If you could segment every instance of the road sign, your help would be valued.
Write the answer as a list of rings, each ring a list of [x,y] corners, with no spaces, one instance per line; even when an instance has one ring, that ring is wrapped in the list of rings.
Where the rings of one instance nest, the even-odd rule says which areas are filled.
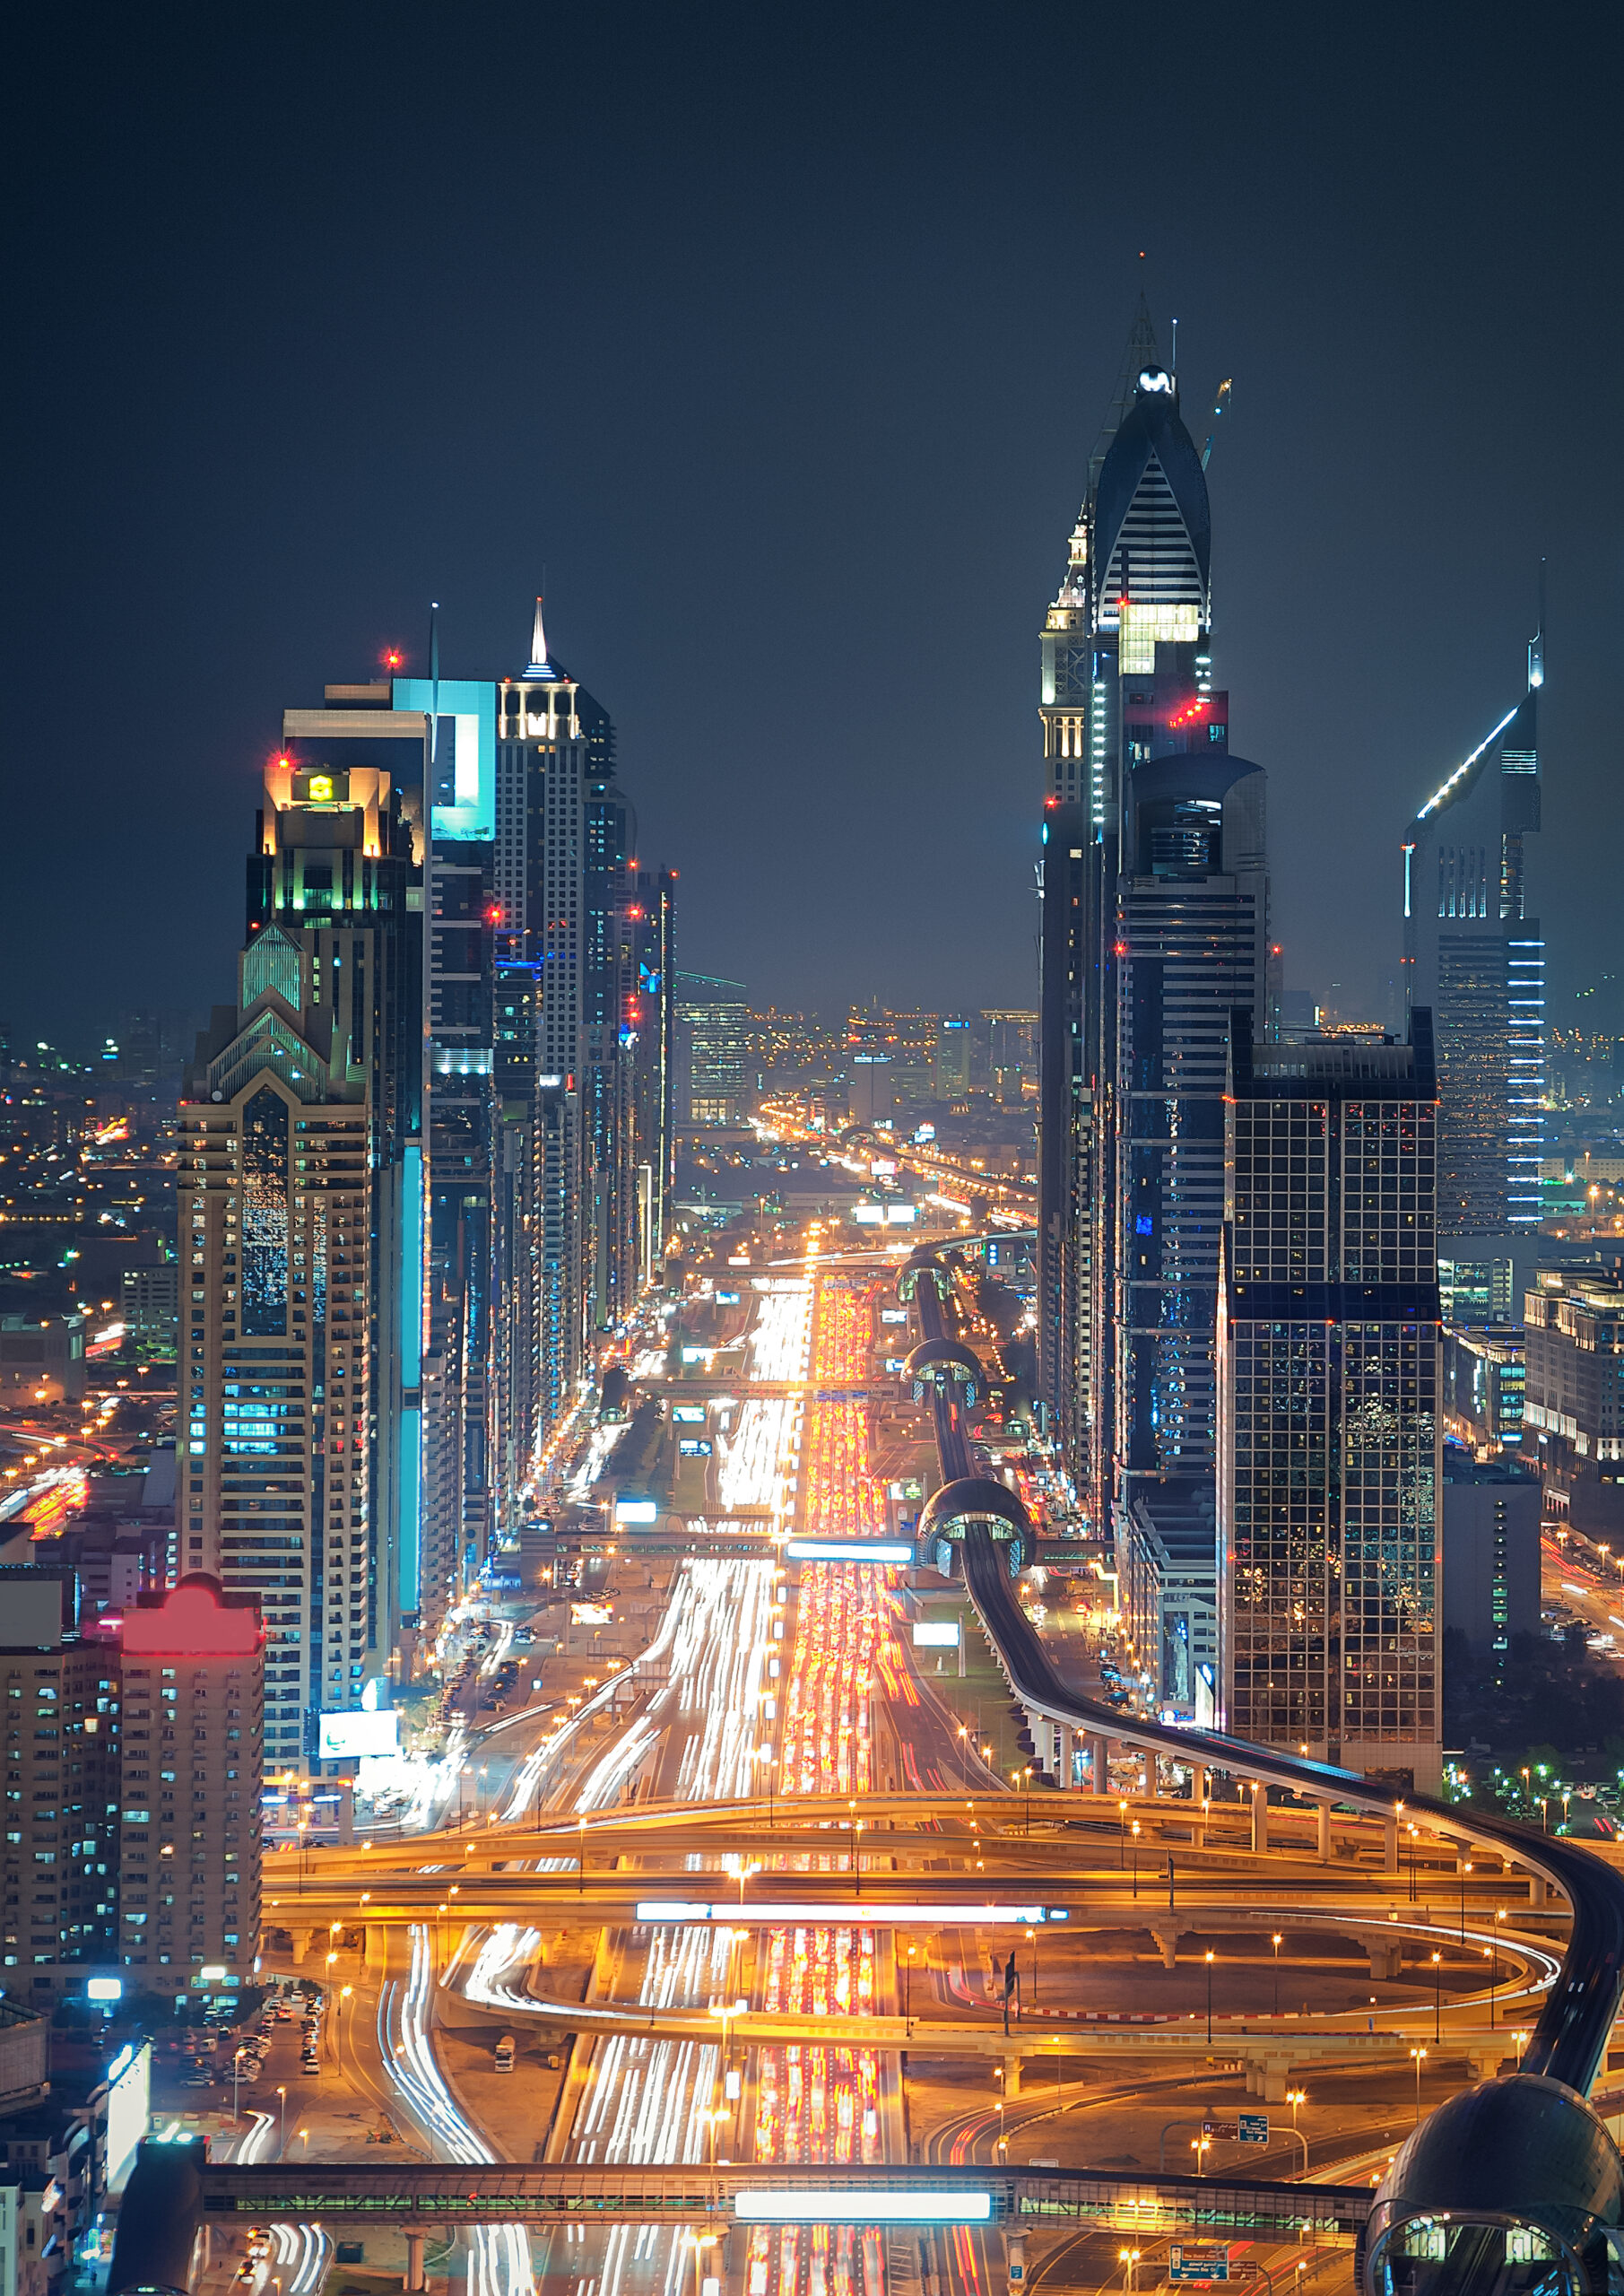
[[[1267,2114],[1241,2112],[1238,2118],[1238,2141],[1244,2144],[1267,2145],[1270,2138],[1270,2123]]]
[[[1169,2248],[1168,2280],[1172,2283],[1226,2282],[1229,2279],[1229,2248],[1226,2245],[1176,2244]]]

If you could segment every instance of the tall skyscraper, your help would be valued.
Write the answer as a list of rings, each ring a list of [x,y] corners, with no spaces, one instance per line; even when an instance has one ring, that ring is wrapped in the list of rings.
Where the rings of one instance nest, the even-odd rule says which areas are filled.
[[[1544,1027],[1544,945],[1538,918],[1526,914],[1525,838],[1541,826],[1537,713],[1543,673],[1543,630],[1530,643],[1526,692],[1420,807],[1406,835],[1403,849],[1404,975],[1409,1009],[1425,1005],[1434,1015],[1442,1107],[1439,1144],[1439,1223],[1446,1238],[1537,1228],[1541,1217],[1540,1164],[1543,1151]]]
[[[186,1305],[178,1374],[185,1404],[176,1513],[183,1572],[214,1572],[230,1589],[256,1597],[268,1625],[266,1764],[298,1766],[314,1753],[321,1712],[360,1708],[368,1680],[386,1668],[390,1619],[370,1476],[374,1443],[372,1126],[368,1064],[354,1057],[368,1004],[364,959],[326,956],[326,935],[293,938],[272,922],[255,933],[240,958],[238,1004],[218,1010],[179,1108],[178,1222]],[[291,864],[296,898],[316,893],[317,848],[291,845],[276,857]]]
[[[1130,1429],[1139,1428],[1138,1453],[1167,1462],[1171,1429],[1190,1424],[1188,1349],[1160,1328],[1194,1328],[1201,1311],[1191,1290],[1198,1261],[1210,1271],[1214,1249],[1196,1213],[1201,1152],[1185,1129],[1186,1095],[1209,1103],[1211,1081],[1185,1061],[1149,1007],[1152,977],[1211,1005],[1243,960],[1232,935],[1244,911],[1245,968],[1254,964],[1251,935],[1266,929],[1258,779],[1250,800],[1223,796],[1248,770],[1208,771],[1199,760],[1227,748],[1227,708],[1210,690],[1210,517],[1203,463],[1180,416],[1177,378],[1161,365],[1142,303],[1118,393],[1115,431],[1093,462],[1060,587],[1045,620],[1041,702],[1046,784],[1041,882],[1043,901],[1038,1295],[1040,1387],[1051,1426],[1098,1521],[1108,1521]],[[1209,898],[1231,905],[1211,985],[1194,990],[1188,924]],[[1131,1184],[1174,1190],[1179,1232],[1167,1239],[1163,1210],[1125,1207]],[[1144,930],[1143,963],[1133,979],[1122,971],[1134,938],[1129,910]],[[1205,839],[1201,822],[1229,804],[1228,841]],[[1133,791],[1132,776],[1153,766],[1142,812]],[[1127,1330],[1141,1335],[1131,1365],[1119,1361]],[[1166,1404],[1174,1413],[1160,1436],[1147,1431]],[[1125,1262],[1125,1219],[1132,1219],[1132,1266]],[[1256,837],[1240,827],[1249,804],[1256,813]]]
[[[1210,1518],[1215,1459],[1215,1344],[1220,1248],[1224,1210],[1224,1092],[1232,1009],[1263,1007],[1269,939],[1264,773],[1228,752],[1222,698],[1180,700],[1177,677],[1153,733],[1135,738],[1152,751],[1127,773],[1116,921],[1116,1233],[1110,1239],[1116,1302],[1112,1502],[1118,1528],[1133,1505],[1191,1500]],[[1135,709],[1144,707],[1137,687],[1124,683]]]
[[[1219,1315],[1220,1726],[1248,1741],[1307,1750],[1314,1757],[1436,1791],[1441,1770],[1439,1646],[1440,1317],[1436,1270],[1438,1107],[1429,1013],[1415,1009],[1410,1045],[1361,1039],[1254,1045],[1249,1013],[1237,1013],[1229,1088],[1229,1195]]]
[[[748,1112],[746,1042],[751,1021],[744,984],[716,977],[682,972],[676,976],[676,1019],[679,1071],[677,1102],[678,1122],[695,1126],[731,1127],[744,1122]]]

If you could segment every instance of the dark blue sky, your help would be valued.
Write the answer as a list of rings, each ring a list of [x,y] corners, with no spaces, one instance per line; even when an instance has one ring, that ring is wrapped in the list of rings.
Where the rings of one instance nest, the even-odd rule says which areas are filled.
[[[890,6],[194,8],[39,10],[8,59],[5,839],[0,891],[0,1022],[80,1040],[143,1002],[205,1004],[228,992],[259,767],[285,704],[368,671],[390,641],[421,654],[427,599],[440,597],[447,671],[518,669],[544,562],[554,650],[614,711],[646,857],[681,868],[682,962],[743,978],[760,997],[832,1006],[871,992],[953,1006],[1034,996],[1038,636],[1142,281],[1160,323],[1175,313],[1192,429],[1224,375],[1236,386],[1212,466],[1217,660],[1238,748],[1270,770],[1276,916],[1291,984],[1379,1002],[1397,954],[1397,845],[1406,815],[1519,691],[1539,556],[1550,559],[1546,831],[1533,865],[1564,1014],[1575,987],[1618,965],[1615,684],[1623,613],[1616,17],[1596,11]]]

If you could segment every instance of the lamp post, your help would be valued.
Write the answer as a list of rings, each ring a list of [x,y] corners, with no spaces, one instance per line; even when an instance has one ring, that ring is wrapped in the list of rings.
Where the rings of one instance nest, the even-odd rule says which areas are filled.
[[[276,2092],[279,2100],[278,2131],[278,2161],[285,2157],[285,2112],[286,2085],[279,2085]]]
[[[911,1975],[916,1950],[912,1944],[907,1948],[907,1957],[903,1965],[904,2015],[906,2023],[910,2017]]]
[[[1136,2284],[1136,2268],[1140,2259],[1141,2250],[1124,2248],[1118,2250],[1118,2262],[1124,2266],[1125,2296],[1133,2296]]]
[[[1029,1837],[1030,1819],[1030,1794],[1033,1768],[1029,1764],[1024,1769],[1025,1794],[1025,1809],[1024,1831]]]
[[[1272,1939],[1273,1963],[1273,2013],[1278,2016],[1280,2008],[1279,1991],[1280,1952],[1283,1941],[1283,1933],[1273,1933]]]
[[[585,1871],[586,1867],[586,1820],[584,1813],[579,1819],[579,1841],[578,1865],[578,1895],[584,1895]]]
[[[1204,1954],[1206,1968],[1206,2038],[1209,2047],[1212,2039],[1212,2022],[1213,2013],[1212,1998],[1214,1952],[1209,1948]]]
[[[1029,1926],[1025,1932],[1026,1940],[1032,1944],[1032,1992],[1033,2005],[1036,2005],[1038,2001],[1038,1970],[1037,1932],[1035,1928]]]
[[[1420,2092],[1421,2067],[1428,2056],[1428,2051],[1423,2046],[1410,2048],[1409,2054],[1415,2066],[1415,2125],[1419,2126],[1420,2109]]]
[[[1459,1938],[1463,1948],[1465,1942],[1464,1921],[1464,1907],[1466,1877],[1473,1872],[1472,1864],[1469,1860],[1461,1866],[1458,1875],[1460,1892],[1460,1918]]]
[[[1303,2149],[1303,2174],[1306,2179],[1308,2172],[1307,2138],[1298,2127],[1298,2111],[1301,2104],[1306,2101],[1306,2092],[1298,2089],[1287,2091],[1287,2101],[1290,2103],[1292,2109],[1291,2133],[1294,2139],[1301,2144]]]
[[[1212,2139],[1204,2133],[1200,2138],[1190,2140],[1190,2148],[1196,2155],[1195,2172],[1198,2177],[1204,2174],[1204,2153],[1211,2146]]]
[[[1127,1801],[1119,1798],[1119,1870],[1126,1865],[1126,1849]]]
[[[239,2046],[234,2052],[233,2064],[233,2122],[239,2118],[239,2101],[241,2064],[247,2051],[245,2047]]]
[[[1430,1957],[1435,1981],[1435,2045],[1441,2045],[1441,1953],[1435,1950]]]
[[[1520,2071],[1523,2057],[1523,2053],[1530,2038],[1530,2033],[1526,2031],[1516,2031],[1512,2037],[1516,2046],[1517,2053],[1517,2064]]]
[[[960,1743],[964,1780],[967,1795],[970,1789],[969,1765],[969,1733],[967,1724],[958,1726],[957,1735]]]

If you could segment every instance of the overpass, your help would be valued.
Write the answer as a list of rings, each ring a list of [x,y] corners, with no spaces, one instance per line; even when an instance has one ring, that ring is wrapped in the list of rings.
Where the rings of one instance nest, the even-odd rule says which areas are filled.
[[[1530,2231],[1547,2245],[1539,2253],[1575,2258],[1574,2280],[1585,2284],[1571,2220],[1586,2219],[1585,2241],[1624,2236],[1624,2169],[1603,2126],[1584,2102],[1600,2072],[1624,1990],[1624,1876],[1578,1846],[1472,1806],[1413,1796],[1398,1804],[1360,1775],[1214,1732],[1169,1727],[1085,1698],[1064,1683],[1013,1594],[1008,1556],[1027,1519],[1020,1501],[1003,1483],[974,1474],[961,1411],[943,1383],[929,1392],[942,1484],[921,1517],[921,1527],[959,1543],[968,1593],[1016,1702],[1026,1711],[1046,1773],[1059,1764],[1068,1777],[1074,1734],[1090,1742],[1095,1790],[1103,1786],[1103,1751],[1112,1743],[1251,1780],[1262,1847],[1266,1847],[1268,1786],[1281,1787],[1328,1811],[1336,1804],[1382,1817],[1396,1865],[1398,1815],[1421,1819],[1445,1838],[1507,1853],[1568,1900],[1572,1917],[1566,1953],[1516,2074],[1465,2092],[1435,2111],[1403,2146],[1379,2194],[1365,2273],[1369,2296],[1417,2266],[1403,2264],[1411,2228],[1452,2210],[1455,2228],[1443,2242],[1449,2268],[1429,2274],[1429,2288],[1488,2292],[1504,2286],[1513,2232]],[[898,1297],[912,1308],[921,1344],[947,1339],[948,1272],[927,1246],[904,1264]]]

